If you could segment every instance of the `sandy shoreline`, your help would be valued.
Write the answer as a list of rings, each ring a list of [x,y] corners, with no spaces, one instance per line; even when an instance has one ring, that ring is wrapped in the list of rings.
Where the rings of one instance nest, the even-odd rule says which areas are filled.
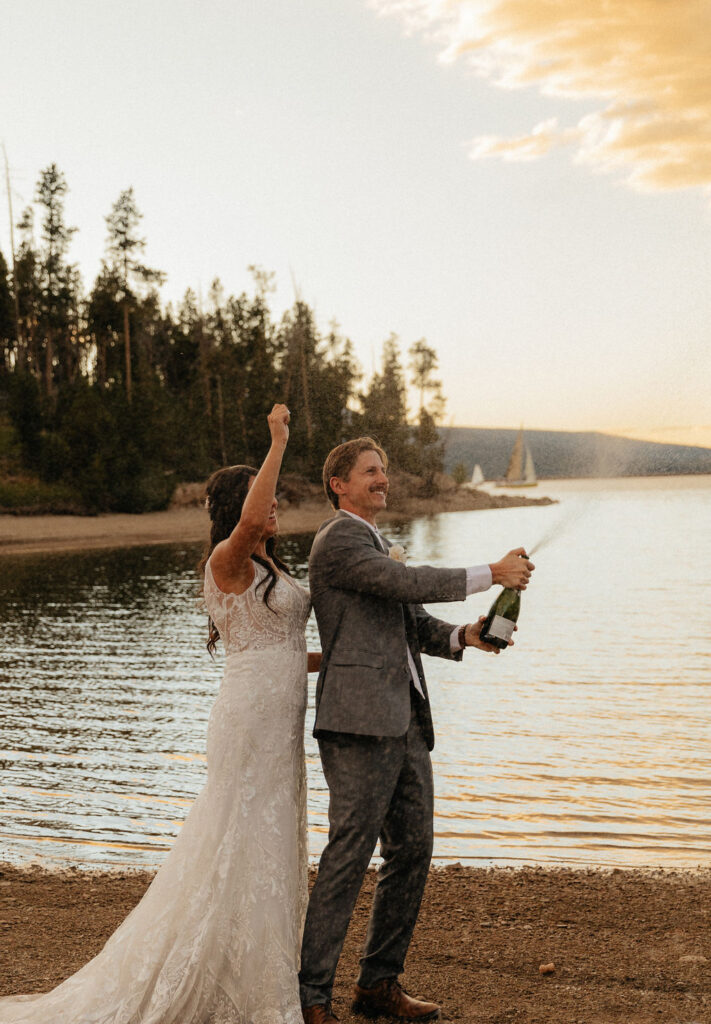
[[[205,509],[193,506],[137,515],[125,514],[109,514],[93,516],[55,515],[20,516],[0,515],[0,555],[57,552],[184,542],[189,543],[205,541],[209,533],[209,519]],[[292,522],[287,509],[283,516],[283,532],[304,532],[312,528],[307,524],[316,520],[306,512]],[[322,515],[313,528],[326,516]]]
[[[174,507],[164,511],[140,514],[104,514],[95,516],[55,515],[22,516],[0,515],[0,556],[9,554],[13,555],[126,547],[168,543],[197,543],[206,541],[209,534],[209,520],[206,510],[199,506]],[[283,534],[313,532],[329,514],[329,506],[324,502],[308,502],[285,509],[280,515],[280,529]]]
[[[471,868],[458,865],[431,870],[420,918],[406,966],[404,982],[411,991],[437,1000],[444,1006],[444,1020],[509,1024],[707,1024],[711,1021],[711,871],[669,871]],[[153,875],[145,872],[54,872],[0,865],[0,994],[39,992],[52,988],[98,952],[107,938],[140,898]],[[337,977],[334,1004],[343,1024],[359,1021],[349,1010],[350,987],[354,979],[372,897],[374,874],[369,872],[348,935]],[[554,962],[554,973],[542,976],[539,966]]]
[[[197,504],[180,507],[172,507],[164,511],[140,514],[105,514],[94,516],[62,515],[22,515],[0,514],[0,556],[84,550],[170,543],[197,543],[206,541],[209,533],[209,519],[205,509]],[[380,521],[387,523],[439,512],[511,507],[526,504],[549,504],[548,498],[528,499],[489,495],[477,492],[457,491],[434,499],[407,499],[399,501],[396,508],[383,514]],[[326,501],[310,499],[279,510],[280,533],[287,534],[314,532],[333,511]]]

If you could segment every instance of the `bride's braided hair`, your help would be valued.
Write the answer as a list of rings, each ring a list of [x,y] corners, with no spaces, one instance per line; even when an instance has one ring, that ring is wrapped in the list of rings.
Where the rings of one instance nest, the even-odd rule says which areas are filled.
[[[206,483],[206,505],[211,519],[211,529],[209,543],[197,568],[204,577],[205,567],[216,545],[229,537],[240,519],[250,480],[257,476],[257,469],[244,465],[237,465],[217,470]],[[254,552],[251,556],[252,560],[265,568],[268,576],[258,584],[257,589],[266,585],[263,597],[265,604],[272,610],[268,598],[278,579],[272,565],[277,566],[280,571],[290,574],[288,568],[275,553],[276,537],[269,537],[265,544],[268,561]],[[219,630],[209,616],[207,649],[212,655],[220,637]]]

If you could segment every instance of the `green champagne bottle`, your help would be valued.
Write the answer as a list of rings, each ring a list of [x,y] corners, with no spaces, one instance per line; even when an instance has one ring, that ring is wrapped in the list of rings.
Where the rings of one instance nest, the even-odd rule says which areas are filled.
[[[485,642],[503,650],[508,646],[508,642],[512,637],[520,610],[520,591],[512,588],[504,588],[495,599],[481,628],[480,639]]]

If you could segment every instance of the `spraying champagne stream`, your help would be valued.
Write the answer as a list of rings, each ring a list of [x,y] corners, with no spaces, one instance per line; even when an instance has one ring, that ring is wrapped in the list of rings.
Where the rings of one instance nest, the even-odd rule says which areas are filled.
[[[509,646],[520,612],[521,595],[519,590],[506,586],[498,595],[491,606],[480,630],[480,639],[485,642],[502,650]],[[533,554],[550,545],[562,535],[589,510],[589,502],[584,505],[571,508],[537,540],[523,557],[530,558]]]

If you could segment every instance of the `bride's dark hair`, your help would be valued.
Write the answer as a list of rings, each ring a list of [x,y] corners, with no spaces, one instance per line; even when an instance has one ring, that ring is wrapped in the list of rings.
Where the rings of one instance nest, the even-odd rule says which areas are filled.
[[[210,515],[211,527],[209,543],[198,566],[199,572],[204,575],[205,567],[216,545],[228,538],[239,521],[249,487],[249,481],[257,476],[257,470],[244,464],[218,469],[208,480],[206,486],[206,506]],[[289,569],[276,554],[276,537],[269,537],[265,544],[268,561],[254,552],[251,556],[252,560],[265,568],[268,575],[258,584],[257,590],[265,585],[263,599],[270,611],[269,596],[278,579],[273,566],[290,575]],[[210,654],[214,652],[220,634],[213,620],[208,618],[209,632],[207,647]]]

